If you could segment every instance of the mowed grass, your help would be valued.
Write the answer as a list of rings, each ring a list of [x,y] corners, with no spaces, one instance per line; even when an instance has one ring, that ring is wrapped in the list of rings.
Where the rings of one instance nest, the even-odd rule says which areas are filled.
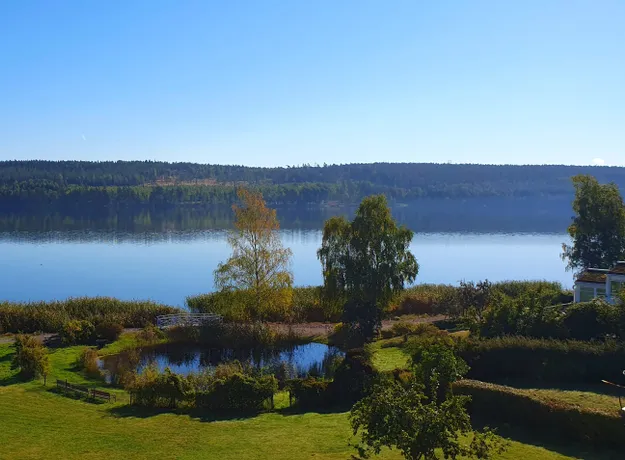
[[[292,414],[287,411],[263,414],[247,418],[215,419],[208,414],[195,415],[138,411],[121,403],[113,404],[96,404],[70,398],[51,391],[53,378],[66,378],[70,381],[102,386],[102,383],[87,379],[75,368],[74,363],[83,347],[72,347],[51,351],[53,371],[46,388],[41,382],[14,383],[15,372],[10,369],[11,350],[9,346],[0,345],[0,381],[6,382],[0,389],[0,456],[2,460],[55,458],[70,459],[244,459],[348,459],[355,452],[348,444],[353,440],[347,413],[318,413]],[[564,460],[578,457],[566,456],[544,448],[510,441],[507,452],[494,458],[505,460],[521,459],[536,460]],[[397,452],[385,450],[379,458],[389,460],[402,458]],[[580,454],[579,458],[607,458]],[[387,364],[400,356],[381,360]]]

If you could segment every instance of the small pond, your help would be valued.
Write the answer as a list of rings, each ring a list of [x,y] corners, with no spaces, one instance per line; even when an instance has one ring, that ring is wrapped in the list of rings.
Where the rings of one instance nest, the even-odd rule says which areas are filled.
[[[133,368],[140,371],[150,364],[155,364],[161,372],[168,367],[174,372],[185,375],[212,370],[218,365],[236,360],[242,363],[259,369],[265,368],[272,372],[284,363],[288,369],[289,377],[300,377],[309,374],[321,376],[331,376],[332,371],[336,365],[337,359],[344,355],[338,348],[318,343],[309,343],[286,347],[272,348],[237,349],[219,348],[209,348],[198,345],[168,344],[143,348],[136,351],[123,353],[106,357],[101,360],[101,367],[106,373],[109,380],[123,369]]]

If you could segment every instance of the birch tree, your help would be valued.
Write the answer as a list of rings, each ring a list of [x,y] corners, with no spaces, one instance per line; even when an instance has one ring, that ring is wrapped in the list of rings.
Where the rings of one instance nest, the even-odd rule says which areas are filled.
[[[242,205],[234,205],[235,221],[234,228],[228,236],[228,242],[232,249],[232,254],[226,262],[220,264],[214,273],[215,285],[222,290],[239,290],[244,298],[245,306],[248,310],[250,319],[269,319],[273,316],[283,317],[292,304],[292,288],[293,278],[290,267],[291,250],[283,246],[278,234],[279,226],[275,210],[268,208],[260,192],[242,189],[237,193]]]

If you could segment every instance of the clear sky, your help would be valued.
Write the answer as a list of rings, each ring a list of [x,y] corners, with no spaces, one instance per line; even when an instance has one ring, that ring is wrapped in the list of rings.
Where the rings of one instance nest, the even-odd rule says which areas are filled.
[[[611,164],[625,165],[625,0],[405,0],[265,0],[175,1],[145,0],[54,1],[0,0],[0,159],[74,159],[97,160],[136,159],[258,165],[283,165],[387,161],[426,162]]]

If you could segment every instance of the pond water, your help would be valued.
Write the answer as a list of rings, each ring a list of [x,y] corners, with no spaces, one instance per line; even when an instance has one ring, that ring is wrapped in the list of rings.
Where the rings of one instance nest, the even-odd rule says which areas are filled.
[[[339,348],[318,343],[310,343],[278,348],[235,349],[219,348],[209,348],[196,345],[169,344],[144,348],[139,351],[139,355],[134,357],[128,352],[103,358],[100,365],[110,378],[118,373],[121,368],[133,368],[140,371],[149,365],[155,365],[161,371],[168,367],[173,372],[184,375],[206,371],[210,371],[218,365],[236,360],[243,364],[259,369],[265,368],[271,370],[277,369],[284,362],[292,377],[304,376],[310,373],[317,375],[328,375],[335,360],[343,355]]]

